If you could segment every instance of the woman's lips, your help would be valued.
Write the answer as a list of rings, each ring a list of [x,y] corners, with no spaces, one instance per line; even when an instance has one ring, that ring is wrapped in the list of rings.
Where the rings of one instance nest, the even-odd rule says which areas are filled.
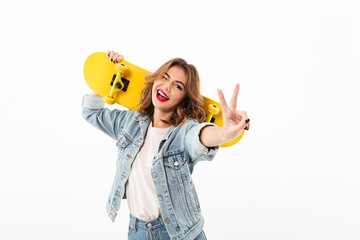
[[[158,89],[156,93],[156,98],[161,102],[165,102],[169,100],[169,97],[160,89]]]

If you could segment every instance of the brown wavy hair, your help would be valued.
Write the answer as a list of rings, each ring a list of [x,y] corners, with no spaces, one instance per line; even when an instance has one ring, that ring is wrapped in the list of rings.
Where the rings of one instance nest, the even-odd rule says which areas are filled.
[[[152,103],[152,88],[155,81],[161,79],[171,66],[178,66],[182,68],[185,72],[187,77],[187,83],[185,87],[186,95],[184,99],[177,107],[172,117],[168,123],[175,126],[184,124],[186,120],[190,118],[198,121],[199,122],[203,122],[206,117],[205,112],[203,108],[203,98],[200,92],[200,81],[198,73],[196,68],[192,64],[188,64],[184,59],[180,58],[175,58],[170,60],[165,63],[159,68],[154,72],[150,74],[145,77],[145,86],[141,93],[140,106],[138,110],[141,116],[149,116],[153,121],[154,106]]]

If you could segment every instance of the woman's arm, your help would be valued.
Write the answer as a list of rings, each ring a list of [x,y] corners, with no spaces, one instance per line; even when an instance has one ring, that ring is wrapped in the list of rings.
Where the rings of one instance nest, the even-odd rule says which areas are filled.
[[[126,111],[122,111],[115,109],[111,111],[106,108],[102,97],[96,94],[95,92],[91,91],[89,94],[84,96],[83,101],[83,105],[82,114],[84,118],[91,124],[110,136],[114,139],[117,139],[117,135],[119,131],[120,124],[126,116]],[[116,52],[112,51],[108,51],[107,54],[111,61],[115,63],[116,62],[120,62],[124,57]]]
[[[83,99],[82,110],[82,115],[85,120],[97,128],[111,137],[115,140],[117,140],[120,130],[122,123],[127,117],[127,110],[120,110],[118,109],[110,110],[107,108],[105,108],[105,104],[102,97],[96,96],[85,95]]]
[[[221,127],[213,126],[205,126],[201,132],[200,136],[200,140],[203,145],[207,147],[214,147],[219,146],[224,143],[228,142],[224,136],[223,135],[222,129]]]
[[[245,111],[236,110],[237,99],[240,87],[238,83],[235,87],[229,107],[226,102],[223,94],[221,90],[218,90],[218,94],[223,115],[223,127],[211,126],[207,126],[201,131],[200,136],[200,140],[202,144],[208,147],[214,147],[230,141],[236,138],[241,134],[243,129],[248,130],[250,125],[250,120],[247,115]]]

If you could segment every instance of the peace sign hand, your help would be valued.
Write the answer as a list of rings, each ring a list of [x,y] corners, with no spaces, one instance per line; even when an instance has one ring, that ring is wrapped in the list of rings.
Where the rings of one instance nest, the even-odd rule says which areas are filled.
[[[250,120],[247,115],[246,111],[237,110],[236,107],[237,103],[237,99],[240,87],[240,85],[236,83],[233,93],[232,97],[230,101],[230,105],[228,106],[225,100],[223,92],[219,88],[218,93],[220,104],[223,114],[223,135],[229,142],[237,137],[242,133],[243,129],[249,130],[250,124]]]

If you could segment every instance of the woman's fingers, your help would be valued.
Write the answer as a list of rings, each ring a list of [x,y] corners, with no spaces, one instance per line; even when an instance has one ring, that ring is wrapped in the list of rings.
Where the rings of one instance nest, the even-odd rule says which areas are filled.
[[[114,63],[116,63],[119,56],[119,53],[116,52],[114,55],[113,60]]]
[[[218,96],[220,103],[221,108],[223,112],[226,112],[228,108],[227,104],[225,100],[223,92],[219,89],[218,90]]]
[[[233,112],[233,121],[234,130],[237,131],[241,130],[243,129],[248,130],[250,125],[250,121],[247,115],[246,111],[238,110],[234,111],[236,112],[230,111]]]
[[[220,102],[221,108],[226,111],[230,108],[232,110],[236,110],[237,105],[237,101],[238,95],[240,89],[240,85],[238,84],[237,83],[234,89],[232,97],[230,101],[230,105],[228,106],[225,99],[223,92],[219,89],[218,90],[218,94]]]
[[[123,60],[124,58],[125,57],[121,54],[117,57],[116,61],[117,63]]]
[[[108,51],[108,54],[107,54],[111,61],[113,61],[113,57],[115,53],[114,51]]]
[[[115,52],[112,58],[112,60],[114,63],[116,59],[118,55],[118,54],[119,53]]]
[[[124,59],[124,56],[114,51],[107,51],[107,55],[110,59],[112,62],[117,63]]]
[[[234,109],[235,111],[237,104],[237,100],[240,87],[241,86],[237,83],[234,89],[232,97],[230,103],[230,109]]]
[[[113,50],[110,54],[110,59],[113,63],[114,60],[114,57],[115,53]]]
[[[230,101],[230,105],[228,106],[225,99],[223,92],[219,89],[218,90],[218,94],[221,107],[221,108],[223,112],[223,118],[224,128],[226,123],[227,128],[228,129],[231,136],[233,133],[238,133],[244,129],[249,131],[250,124],[250,120],[247,115],[246,111],[240,110],[236,110],[238,94],[240,89],[240,85],[238,84],[237,83],[234,89],[232,97]]]
[[[246,111],[241,111],[239,110],[237,111],[238,113],[242,118],[241,122],[242,122],[241,124],[243,125],[245,130],[249,130],[250,124],[250,119],[249,119],[247,114]]]

